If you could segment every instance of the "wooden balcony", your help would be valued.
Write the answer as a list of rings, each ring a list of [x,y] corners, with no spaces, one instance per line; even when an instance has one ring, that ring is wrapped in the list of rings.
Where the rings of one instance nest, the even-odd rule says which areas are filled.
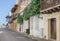
[[[6,17],[8,21],[8,23],[13,23],[13,20],[17,19],[16,18],[16,14],[13,13],[11,16],[6,16]]]
[[[44,0],[42,1],[41,1],[40,5],[41,11],[39,12],[44,12],[44,11],[48,12],[49,9],[50,12],[54,10],[56,9],[60,9],[60,0]],[[52,9],[53,9],[53,10],[52,10]]]
[[[13,14],[12,16],[12,20],[15,20],[16,19],[16,15],[18,14]]]
[[[14,22],[10,20],[7,22],[10,23],[10,24]]]
[[[6,16],[6,19],[9,19],[13,16]]]
[[[15,14],[13,15],[8,17],[8,21],[9,19],[8,23],[13,23],[13,19],[14,21],[16,19],[16,15]]]
[[[8,23],[13,23],[13,20],[17,19],[15,18],[17,17],[13,16],[10,18],[9,19]]]
[[[17,10],[18,6],[19,5],[14,5],[14,6],[11,10],[12,14],[13,13]]]

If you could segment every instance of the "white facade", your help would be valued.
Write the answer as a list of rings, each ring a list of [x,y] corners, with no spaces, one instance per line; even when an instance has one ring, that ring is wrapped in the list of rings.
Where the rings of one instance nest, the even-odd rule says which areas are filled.
[[[44,26],[43,28],[44,24],[43,17],[42,15],[37,15],[30,18],[30,35],[34,35],[33,36],[42,38],[44,33]]]
[[[28,29],[28,20],[26,21],[24,20],[22,25],[18,24],[17,31],[20,32],[21,31],[22,32],[26,32],[26,29]]]
[[[11,14],[13,13],[9,12],[9,16],[13,15]]]
[[[26,32],[26,29],[28,29],[28,19],[26,22],[24,19],[23,26],[23,32]]]
[[[11,29],[11,24],[8,24],[8,29]]]
[[[2,25],[2,28],[6,28],[6,25]]]
[[[26,29],[28,29],[28,20],[23,20],[23,24],[20,26],[21,32],[26,32]],[[23,12],[21,12],[20,15],[23,15]]]
[[[10,29],[10,31],[13,27],[13,23],[9,24],[8,25],[8,29]]]

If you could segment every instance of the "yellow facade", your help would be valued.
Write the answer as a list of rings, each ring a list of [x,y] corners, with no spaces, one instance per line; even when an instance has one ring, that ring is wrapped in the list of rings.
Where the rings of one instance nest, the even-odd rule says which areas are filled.
[[[16,11],[15,10],[14,14],[15,12],[17,17],[17,14],[22,12],[27,5],[32,1],[30,0],[29,0],[27,4],[26,1],[28,0],[20,2],[20,0],[16,0],[15,6],[16,5],[18,5],[18,7]],[[13,28],[11,28],[15,31],[17,31],[18,26],[17,19],[13,20]],[[23,9],[22,7],[23,5]],[[24,4],[24,2],[25,2],[25,3]],[[21,7],[20,8],[20,6],[21,6]]]
[[[13,22],[13,30],[16,31],[17,31],[17,21],[15,19]]]
[[[15,6],[16,5],[18,5],[17,9],[14,13],[16,14],[15,18],[16,17],[20,10],[20,0],[16,0]],[[13,31],[17,31],[17,27],[18,23],[17,25],[17,19],[14,19],[13,21],[13,25],[12,29]]]

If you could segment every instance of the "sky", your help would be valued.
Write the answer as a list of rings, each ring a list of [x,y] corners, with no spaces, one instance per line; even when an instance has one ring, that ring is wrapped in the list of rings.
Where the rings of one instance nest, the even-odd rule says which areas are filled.
[[[0,0],[0,25],[8,23],[6,21],[6,17],[14,5],[16,1],[17,0]]]

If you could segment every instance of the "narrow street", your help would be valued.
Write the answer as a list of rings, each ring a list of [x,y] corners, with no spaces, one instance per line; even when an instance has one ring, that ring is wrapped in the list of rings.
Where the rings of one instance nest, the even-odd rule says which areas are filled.
[[[13,32],[6,30],[2,29],[0,32],[0,41],[36,41],[28,38],[27,38],[20,34],[15,32]]]

